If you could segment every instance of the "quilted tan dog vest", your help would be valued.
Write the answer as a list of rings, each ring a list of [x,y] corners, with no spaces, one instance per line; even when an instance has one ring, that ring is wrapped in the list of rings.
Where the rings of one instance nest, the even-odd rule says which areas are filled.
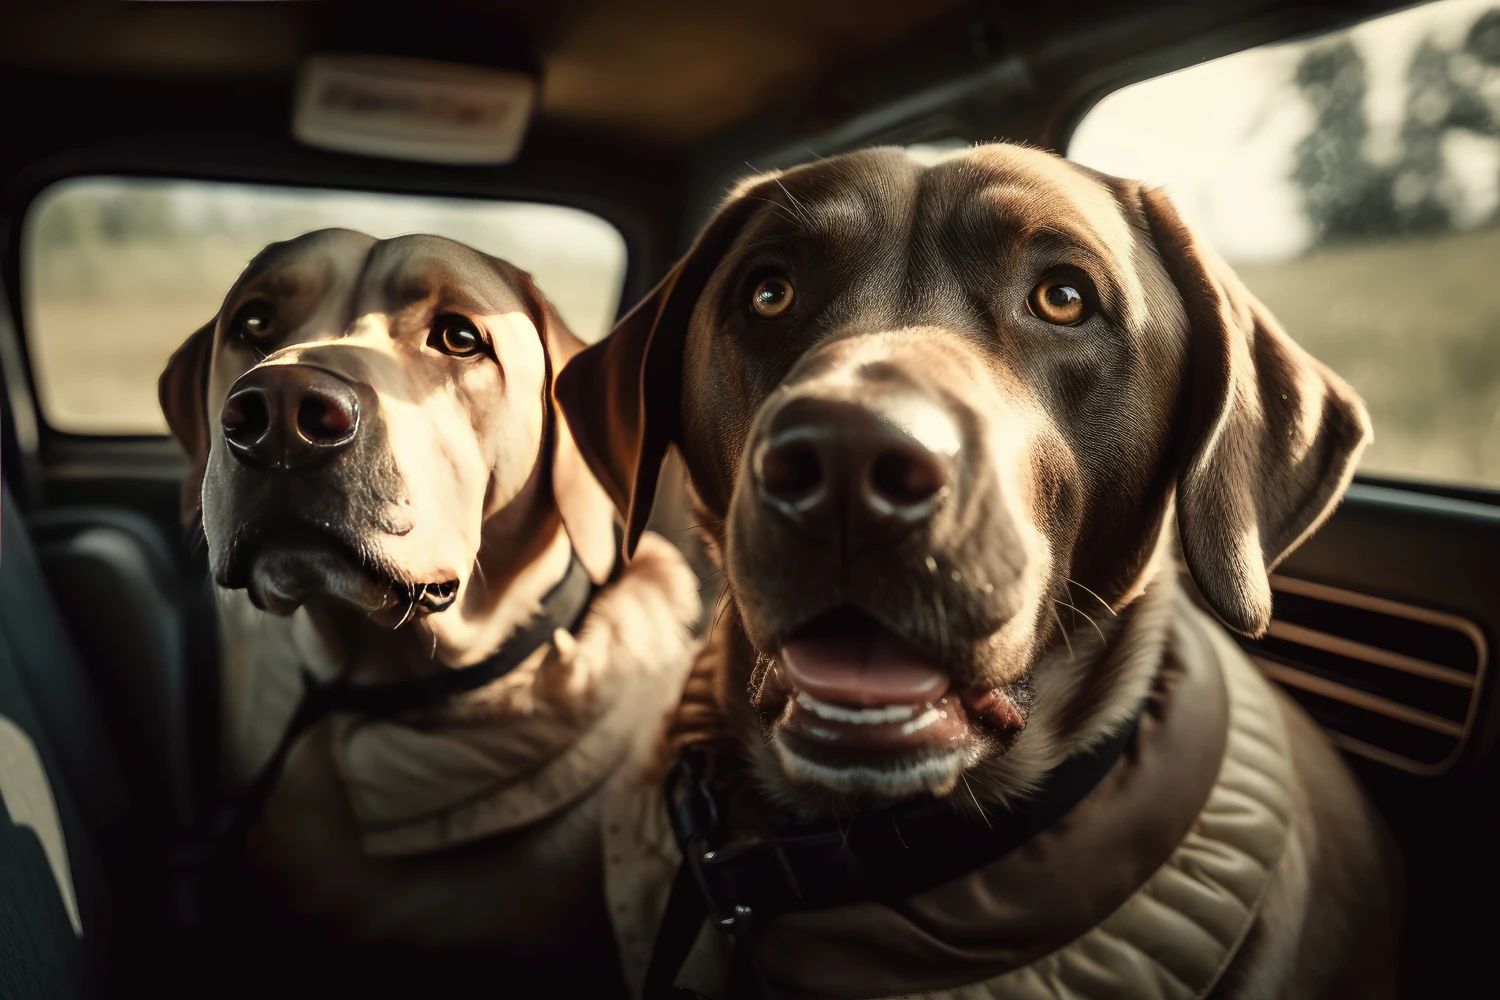
[[[1290,834],[1294,773],[1281,709],[1271,687],[1222,629],[1181,597],[1158,682],[1131,746],[1102,782],[1059,821],[1025,844],[972,873],[894,903],[866,902],[786,914],[767,921],[754,938],[752,956],[777,996],[808,998],[952,998],[958,1000],[1081,998],[1192,998],[1205,996],[1219,980],[1250,929]],[[657,784],[621,788],[605,805],[607,894],[628,982],[639,996],[670,883],[680,861]],[[728,979],[735,941],[706,925],[676,982],[714,1000],[728,1000],[738,991]]]

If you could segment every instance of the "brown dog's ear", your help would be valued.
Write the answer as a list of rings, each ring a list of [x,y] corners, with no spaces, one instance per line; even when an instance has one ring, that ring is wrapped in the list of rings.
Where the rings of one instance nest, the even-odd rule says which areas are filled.
[[[608,337],[582,351],[559,375],[556,395],[585,459],[625,520],[625,557],[631,556],[650,516],[662,462],[670,445],[679,440],[682,353],[692,311],[707,282],[757,202],[746,195],[750,189],[775,175],[762,175],[741,184],[720,209],[690,249],[657,286],[620,321]]]
[[[206,412],[207,387],[216,322],[215,318],[195,332],[173,353],[159,379],[158,387],[159,401],[170,431],[187,453],[190,465],[182,486],[181,509],[184,522],[191,522],[201,504],[201,489],[210,447],[210,428]]]
[[[1189,231],[1163,193],[1145,189],[1142,204],[1163,264],[1183,299],[1189,327],[1186,450],[1177,485],[1177,512],[1185,562],[1204,597],[1230,627],[1253,638],[1264,633],[1272,616],[1269,572],[1323,522],[1345,492],[1358,458],[1373,435],[1361,398],[1342,380],[1292,341],[1265,307],[1246,290],[1232,270]]]

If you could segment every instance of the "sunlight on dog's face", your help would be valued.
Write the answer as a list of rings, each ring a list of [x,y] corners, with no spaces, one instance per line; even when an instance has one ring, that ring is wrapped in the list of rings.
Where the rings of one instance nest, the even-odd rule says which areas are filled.
[[[488,521],[533,482],[545,428],[546,353],[539,330],[506,265],[450,241],[424,235],[381,241],[350,231],[328,229],[269,247],[254,260],[230,291],[216,322],[205,404],[211,438],[202,491],[203,524],[215,577],[221,586],[247,589],[258,606],[283,615],[308,602],[335,601],[389,626],[416,618],[439,635],[446,616],[438,613],[464,597]]]
[[[965,771],[1008,750],[1026,724],[1037,661],[1069,631],[1133,596],[1170,504],[1170,436],[1185,351],[1184,317],[1171,285],[1105,184],[1043,153],[991,146],[927,167],[887,150],[808,165],[740,194],[760,204],[749,212],[694,308],[684,353],[683,448],[695,489],[714,516],[730,591],[760,659],[751,675],[731,682],[746,691],[788,778],[857,799],[951,791]]]

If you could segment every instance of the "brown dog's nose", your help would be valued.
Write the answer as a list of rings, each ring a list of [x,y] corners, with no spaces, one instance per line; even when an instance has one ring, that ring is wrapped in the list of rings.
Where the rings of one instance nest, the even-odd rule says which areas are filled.
[[[806,397],[791,400],[772,416],[754,468],[761,501],[815,538],[845,533],[852,545],[893,542],[930,518],[951,492],[958,437],[956,423],[935,401],[909,396],[880,405]]]
[[[232,387],[221,413],[221,422],[226,442],[234,456],[247,464],[290,471],[304,468],[333,455],[354,440],[359,427],[359,406],[357,392],[348,383],[326,371],[304,364],[271,365],[246,373]]]

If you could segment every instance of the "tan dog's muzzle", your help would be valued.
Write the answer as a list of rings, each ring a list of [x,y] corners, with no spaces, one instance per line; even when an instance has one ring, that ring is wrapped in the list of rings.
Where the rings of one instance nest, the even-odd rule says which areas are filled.
[[[230,453],[246,465],[292,475],[342,453],[361,431],[358,391],[343,379],[325,370],[302,364],[257,367],[235,381],[219,417]]]

